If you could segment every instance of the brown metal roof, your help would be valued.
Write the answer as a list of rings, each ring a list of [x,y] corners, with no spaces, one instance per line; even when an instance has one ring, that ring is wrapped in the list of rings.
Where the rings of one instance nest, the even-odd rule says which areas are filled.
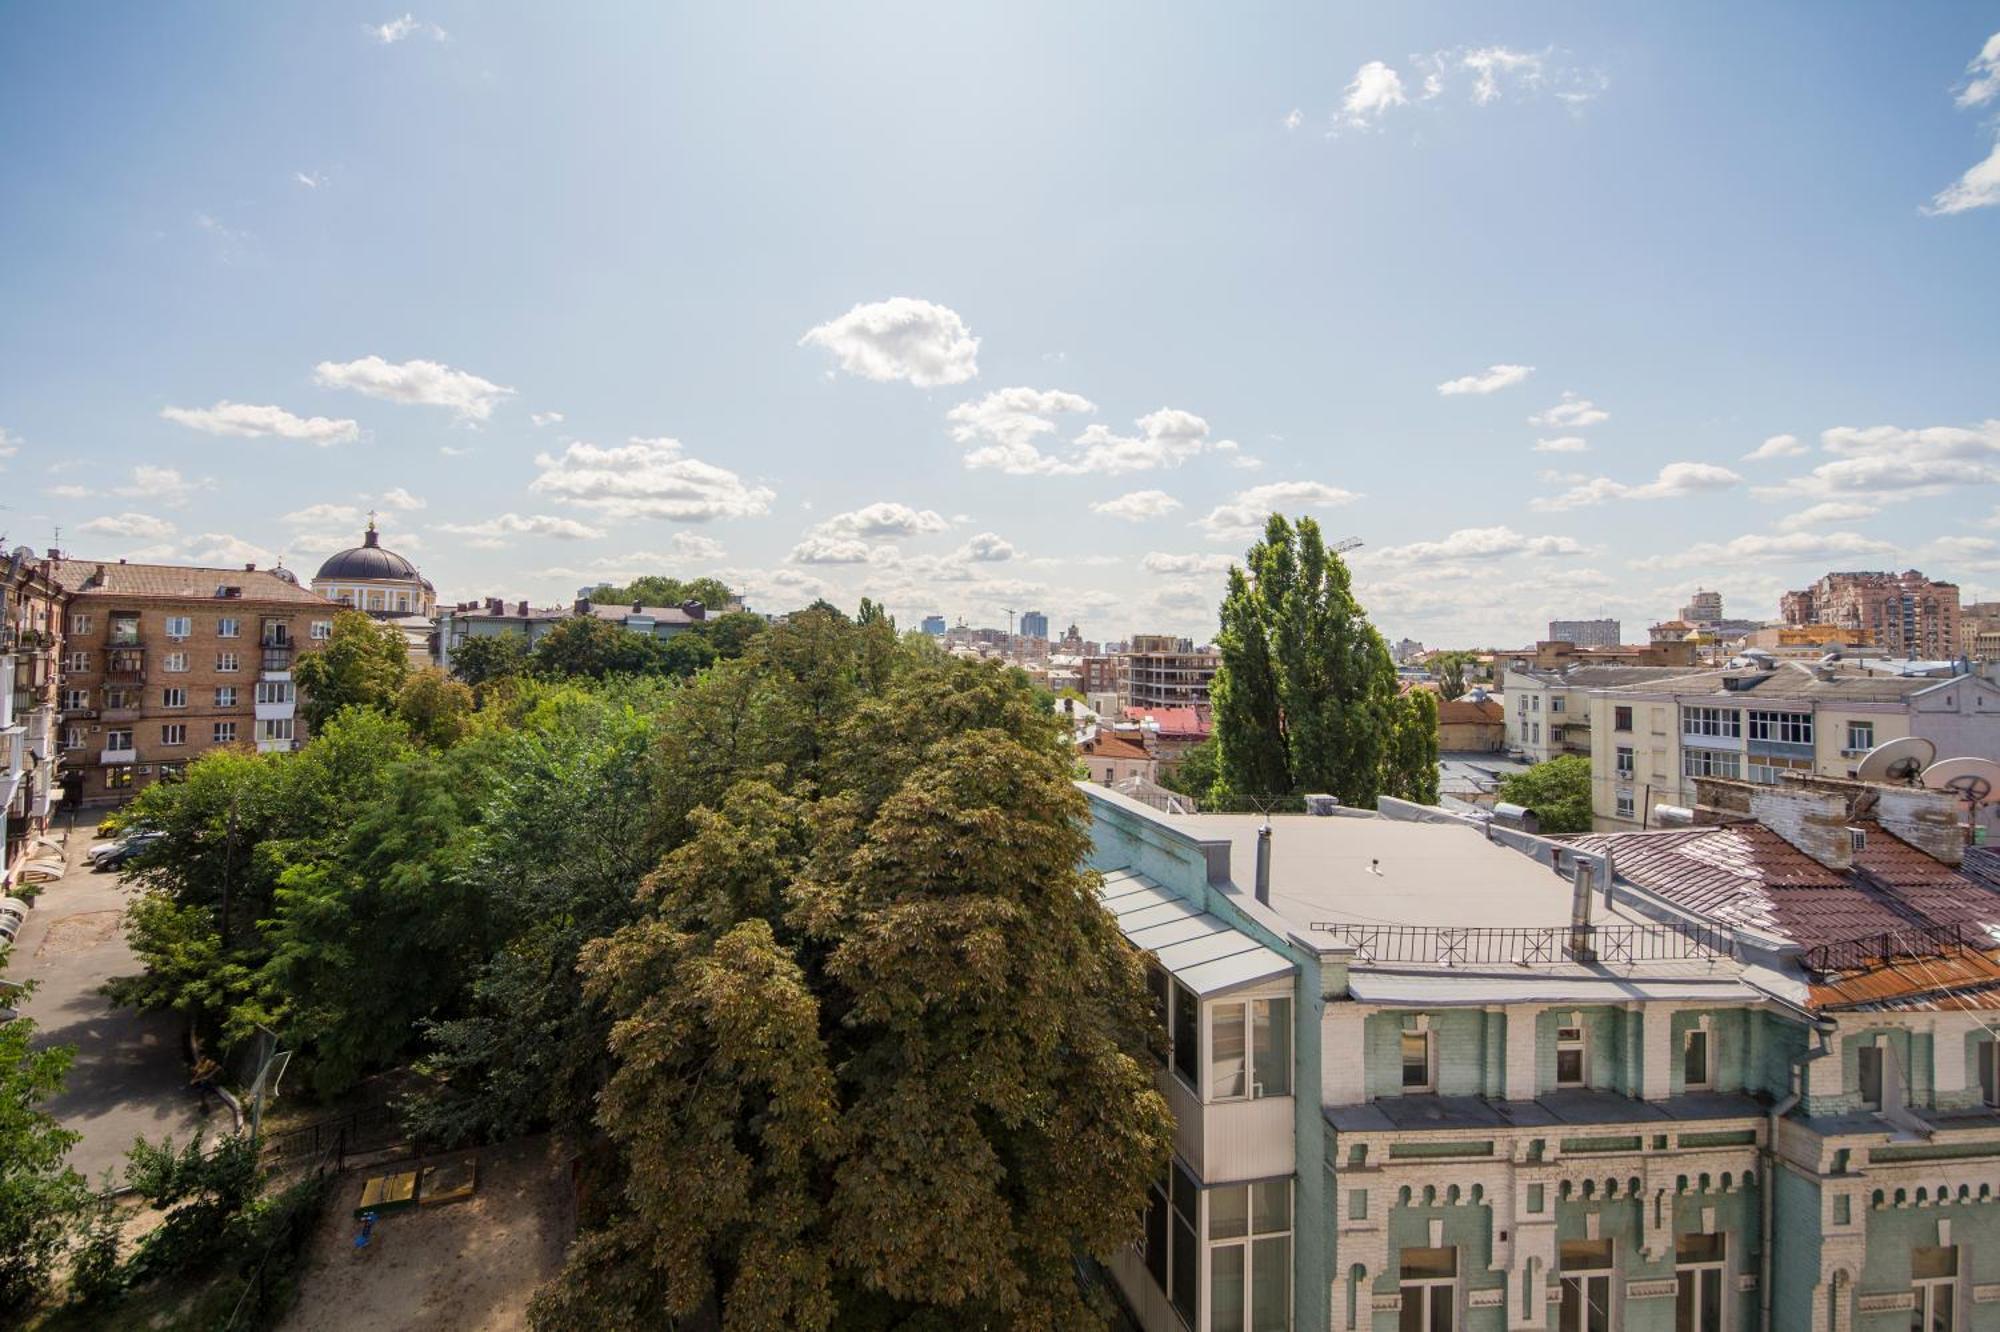
[[[1809,988],[1809,1004],[1816,1009],[1885,1008],[1943,1010],[2000,1008],[2000,960],[1977,948],[1961,947],[1934,956],[1898,959],[1874,968],[1850,972],[1814,983]]]
[[[332,608],[331,600],[297,584],[288,576],[264,570],[70,559],[52,561],[54,576],[66,591],[77,595],[134,598],[220,600],[218,588],[239,587],[241,601],[300,603]]]

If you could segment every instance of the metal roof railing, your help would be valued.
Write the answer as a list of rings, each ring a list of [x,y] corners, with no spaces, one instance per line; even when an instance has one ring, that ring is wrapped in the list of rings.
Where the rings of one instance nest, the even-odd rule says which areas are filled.
[[[1372,963],[1407,963],[1447,966],[1539,966],[1581,962],[1606,964],[1698,960],[1731,955],[1728,932],[1705,926],[1668,924],[1646,925],[1516,927],[1444,927],[1361,924],[1319,921],[1309,924],[1312,931],[1334,935],[1342,945],[1355,949],[1359,960]]]
[[[1957,923],[1917,926],[1830,942],[1805,950],[1800,960],[1807,969],[1817,974],[1871,969],[1896,960],[1939,956],[1964,946],[1962,926]]]

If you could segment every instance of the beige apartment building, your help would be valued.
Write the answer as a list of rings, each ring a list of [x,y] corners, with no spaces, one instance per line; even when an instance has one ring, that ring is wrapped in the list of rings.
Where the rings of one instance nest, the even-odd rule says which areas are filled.
[[[1715,777],[1776,786],[1788,770],[1847,778],[1864,752],[1890,740],[1916,734],[1934,742],[1939,758],[1970,756],[2000,759],[2000,689],[1979,676],[1900,676],[1786,662],[1681,675],[1673,678],[1599,689],[1590,693],[1593,816],[1597,831],[1622,831],[1653,825],[1652,810],[1662,804],[1692,808],[1697,778]],[[1993,807],[1987,806],[1981,820],[1991,826]]]
[[[1809,587],[1784,594],[1780,603],[1781,616],[1788,626],[1830,625],[1843,629],[1866,629],[1890,655],[1939,660],[1955,657],[1960,651],[1960,595],[1956,584],[1933,580],[1914,570],[1902,572],[1831,572]]]
[[[1192,639],[1143,634],[1133,636],[1126,652],[1118,656],[1117,699],[1120,708],[1158,709],[1184,707],[1206,708],[1209,704],[1209,688],[1219,664],[1219,654],[1212,648],[1197,648]]]
[[[1575,666],[1564,669],[1544,669],[1521,663],[1504,670],[1502,681],[1505,706],[1506,750],[1534,763],[1570,755],[1590,757],[1592,724],[1590,697],[1594,690],[1665,680],[1692,673],[1693,667],[1605,666]]]
[[[214,568],[59,559],[50,562],[51,573],[69,594],[61,668],[61,745],[65,767],[83,773],[82,798],[87,801],[120,800],[214,748],[244,745],[265,753],[294,749],[305,739],[291,671],[297,653],[329,635],[337,605],[304,587],[285,569]]]
[[[56,747],[58,666],[62,643],[62,590],[29,548],[21,547],[0,558],[0,883],[10,887],[26,864],[47,848],[40,844],[61,794],[60,754]]]

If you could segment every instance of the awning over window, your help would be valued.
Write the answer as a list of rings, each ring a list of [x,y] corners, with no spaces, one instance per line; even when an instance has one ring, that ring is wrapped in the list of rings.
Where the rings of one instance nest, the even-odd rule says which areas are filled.
[[[1196,995],[1205,997],[1250,984],[1295,974],[1297,967],[1283,955],[1165,889],[1145,875],[1129,870],[1107,871],[1100,898],[1132,945],[1155,956],[1162,967]]]

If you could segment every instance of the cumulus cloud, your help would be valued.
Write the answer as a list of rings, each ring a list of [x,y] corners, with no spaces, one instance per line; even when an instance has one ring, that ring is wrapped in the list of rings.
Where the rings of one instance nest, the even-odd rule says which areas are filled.
[[[427,501],[414,495],[405,488],[395,487],[383,494],[380,502],[387,507],[403,511],[417,511],[427,507]]]
[[[662,518],[693,522],[766,514],[775,496],[773,490],[747,483],[733,471],[687,456],[680,442],[669,438],[633,438],[624,446],[602,447],[586,442],[573,442],[559,455],[544,453],[534,459],[540,472],[530,484],[530,490],[562,502],[598,510],[610,518]]]
[[[2000,203],[2000,139],[1996,139],[1993,149],[1986,157],[1967,169],[1960,178],[1940,191],[1923,210],[1934,217],[1952,215]]]
[[[1369,128],[1378,124],[1383,116],[1394,107],[1406,105],[1408,101],[1400,75],[1383,61],[1373,60],[1365,63],[1357,71],[1354,79],[1346,88],[1339,112],[1339,123],[1355,128]]]
[[[903,538],[947,531],[950,523],[933,510],[919,510],[899,502],[879,501],[858,509],[834,515],[817,526],[815,533],[827,537],[872,539]]]
[[[46,487],[44,493],[56,498],[71,500],[89,498],[98,493],[83,484],[66,483]]]
[[[1965,81],[1958,90],[1955,103],[1958,108],[1965,109],[1983,105],[2000,96],[2000,32],[1996,32],[1986,40],[1979,54],[1968,64]]]
[[[1636,484],[1621,483],[1610,478],[1600,477],[1582,480],[1560,495],[1531,500],[1530,507],[1539,511],[1559,511],[1596,505],[1610,501],[1667,499],[1731,488],[1743,479],[1731,470],[1712,464],[1693,462],[1676,462],[1665,465],[1653,481]]]
[[[374,40],[386,45],[400,42],[415,36],[426,36],[435,41],[444,41],[447,37],[446,31],[436,23],[417,19],[413,14],[407,13],[378,25],[366,25],[366,30]]]
[[[1636,569],[1663,569],[1778,561],[1816,562],[1855,556],[1891,556],[1897,553],[1895,545],[1850,532],[1813,533],[1794,532],[1780,535],[1754,534],[1741,536],[1726,542],[1698,542],[1674,553],[1632,562]]]
[[[1744,461],[1762,461],[1800,455],[1809,452],[1809,447],[1792,434],[1780,434],[1768,437],[1756,448],[1744,456]]]
[[[355,420],[318,417],[303,418],[275,405],[254,405],[223,400],[208,408],[165,407],[161,417],[192,429],[216,435],[240,437],[273,437],[301,440],[323,447],[356,439],[360,428]]]
[[[1090,402],[1070,394],[1014,388],[953,409],[948,415],[955,440],[970,445],[964,459],[967,468],[1000,470],[1013,475],[1112,475],[1174,467],[1207,450],[1226,452],[1237,465],[1257,466],[1256,460],[1243,460],[1235,441],[1211,441],[1209,422],[1191,412],[1165,407],[1137,419],[1138,433],[1124,436],[1099,423],[1085,427],[1062,453],[1046,452],[1033,441],[1055,429],[1053,414],[1094,411]]]
[[[1017,386],[996,390],[978,399],[959,404],[946,414],[953,440],[968,447],[965,461],[968,468],[993,468],[1018,474],[1036,473],[1047,461],[1036,441],[1059,430],[1055,417],[1067,414],[1091,414],[1097,409],[1092,402],[1074,393]]]
[[[888,544],[871,544],[863,539],[809,533],[792,549],[787,558],[795,564],[824,565],[879,563],[891,561],[896,557],[895,547]]]
[[[276,563],[276,558],[267,548],[230,534],[207,532],[189,539],[181,557],[196,564],[237,567],[249,563],[269,565]]]
[[[323,174],[314,172],[295,171],[293,179],[299,184],[310,190],[317,190],[325,184],[327,179]]]
[[[505,547],[508,537],[537,536],[566,540],[599,539],[606,534],[601,530],[568,518],[545,515],[520,515],[510,512],[476,523],[445,523],[437,525],[437,530],[469,539],[467,545],[491,549]]]
[[[1109,500],[1091,503],[1090,507],[1093,512],[1107,516],[1134,522],[1162,516],[1182,507],[1181,502],[1161,490],[1148,489],[1131,492]]]
[[[195,492],[211,488],[213,484],[211,479],[189,480],[176,469],[141,464],[133,467],[129,484],[113,488],[111,493],[123,498],[150,498],[159,503],[174,507],[184,506]]]
[[[176,530],[175,525],[167,520],[138,512],[124,512],[96,517],[81,524],[80,531],[90,534],[139,540],[163,540],[172,536]]]
[[[1798,531],[1840,522],[1852,522],[1871,517],[1879,512],[1879,505],[1855,501],[1826,501],[1780,518],[1776,526],[1782,531]]]
[[[1303,124],[1304,118],[1301,109],[1294,107],[1281,120],[1282,126],[1288,131],[1295,131]]]
[[[1306,509],[1328,509],[1348,504],[1361,497],[1356,493],[1323,483],[1307,481],[1288,481],[1256,486],[1237,493],[1197,522],[1213,540],[1232,539],[1260,534],[1271,512]]]
[[[799,344],[817,346],[831,352],[842,371],[875,381],[906,381],[920,388],[961,383],[977,376],[976,356],[979,343],[956,312],[934,302],[906,297],[896,297],[880,302],[858,304],[845,314],[808,330]]]
[[[438,406],[451,409],[461,421],[486,421],[498,403],[514,394],[516,390],[437,362],[419,359],[396,364],[374,355],[343,363],[324,361],[315,366],[315,382],[324,387],[348,389],[371,397],[406,405]]]
[[[1471,395],[1487,395],[1525,382],[1534,371],[1534,367],[1514,364],[1496,364],[1481,372],[1446,381],[1437,385],[1437,392],[1442,396]]]
[[[1562,536],[1526,536],[1504,525],[1491,527],[1460,529],[1440,540],[1384,548],[1374,552],[1371,563],[1384,564],[1402,563],[1429,564],[1463,560],[1496,559],[1512,556],[1552,557],[1585,554],[1587,549],[1573,538]]]
[[[1534,452],[1569,453],[1587,451],[1589,446],[1587,440],[1579,436],[1562,436],[1551,438],[1540,438],[1535,442]]]
[[[545,412],[531,412],[529,418],[532,425],[538,428],[554,424],[562,424],[566,418],[561,411],[547,411]]]
[[[1019,553],[1014,545],[994,533],[984,532],[973,536],[957,553],[959,557],[968,561],[982,563],[998,563],[1014,559]]]
[[[1571,392],[1565,391],[1560,402],[1540,413],[1527,418],[1529,424],[1569,429],[1582,428],[1602,423],[1610,418],[1609,413],[1597,407],[1594,403]]]
[[[1225,572],[1233,561],[1231,556],[1217,553],[1200,553],[1180,554],[1160,552],[1150,552],[1141,559],[1141,569],[1154,574],[1179,576]]]
[[[1887,494],[1907,496],[1938,493],[1953,486],[1990,484],[2000,480],[2000,418],[1972,427],[1940,426],[1912,428],[1885,425],[1866,427],[1835,427],[1821,432],[1821,446],[1836,459],[1819,465],[1804,476],[1757,491],[1761,497],[1874,498]]]

